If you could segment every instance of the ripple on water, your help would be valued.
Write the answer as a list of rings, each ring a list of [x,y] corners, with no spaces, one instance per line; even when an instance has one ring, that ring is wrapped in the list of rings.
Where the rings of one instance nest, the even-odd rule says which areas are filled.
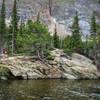
[[[81,81],[83,80],[78,81],[64,80],[39,80],[27,81],[23,81],[19,80],[21,81],[0,82],[0,100],[100,100],[100,80],[85,80]]]

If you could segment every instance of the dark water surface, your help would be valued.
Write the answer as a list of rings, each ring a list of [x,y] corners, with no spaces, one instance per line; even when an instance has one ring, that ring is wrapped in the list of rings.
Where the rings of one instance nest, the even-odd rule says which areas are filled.
[[[72,80],[39,80],[25,81],[20,80],[16,81],[0,81],[0,100],[100,100],[100,80],[76,80],[78,81]]]

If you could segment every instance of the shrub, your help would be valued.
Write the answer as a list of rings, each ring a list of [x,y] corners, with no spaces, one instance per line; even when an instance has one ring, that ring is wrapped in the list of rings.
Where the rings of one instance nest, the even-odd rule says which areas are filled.
[[[69,54],[67,55],[71,55],[73,52],[73,50],[67,49],[63,49],[64,53]]]
[[[53,56],[51,55],[49,50],[45,50],[45,56],[47,60],[54,60]]]
[[[10,70],[2,65],[0,65],[0,76],[4,76],[9,77],[11,74]]]

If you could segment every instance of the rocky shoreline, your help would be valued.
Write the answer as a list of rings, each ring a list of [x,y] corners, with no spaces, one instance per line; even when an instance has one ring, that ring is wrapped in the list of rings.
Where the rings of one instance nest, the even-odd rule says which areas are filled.
[[[9,57],[6,59],[2,60],[2,64],[0,66],[1,67],[0,69],[7,68],[7,73],[5,71],[2,75],[1,72],[0,70],[0,73],[0,78],[5,80],[7,79],[9,75],[11,75],[17,79],[31,80],[34,79],[99,79],[100,77],[100,72],[97,68],[93,63],[94,62],[84,56],[76,53],[73,53],[72,56],[68,56],[65,54],[64,54],[62,50],[59,50],[57,49],[53,51],[52,50],[51,55],[52,55],[54,59],[52,60],[46,60],[45,62],[38,60],[35,59],[31,56],[21,56]],[[6,74],[8,73],[10,73],[10,74]]]

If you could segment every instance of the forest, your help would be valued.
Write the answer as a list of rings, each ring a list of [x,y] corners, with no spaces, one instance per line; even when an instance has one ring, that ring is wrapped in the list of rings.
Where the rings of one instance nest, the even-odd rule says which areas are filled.
[[[41,17],[39,13],[38,13],[36,21],[31,20],[33,19],[28,19],[26,23],[25,23],[21,21],[19,23],[19,18],[17,10],[17,4],[16,0],[14,0],[14,2],[12,10],[10,25],[8,27],[6,24],[6,8],[5,4],[6,0],[3,0],[0,16],[0,54],[2,58],[2,54],[6,54],[5,53],[10,56],[21,55],[30,55],[38,57],[40,59],[52,59],[52,56],[50,55],[50,51],[54,50],[55,48],[62,49],[63,49],[65,53],[69,55],[73,53],[74,52],[78,52],[76,53],[82,54],[92,59],[97,66],[99,66],[99,58],[98,54],[100,53],[100,24],[97,24],[96,21],[95,10],[91,16],[90,25],[91,29],[90,30],[90,35],[87,35],[83,41],[82,36],[81,30],[79,24],[79,15],[77,10],[75,13],[75,15],[73,19],[73,23],[71,27],[70,27],[72,35],[70,37],[70,35],[63,38],[61,38],[57,35],[57,31],[55,26],[55,31],[53,35],[48,31],[48,27],[42,22],[41,23],[40,17]],[[51,10],[51,2],[49,5],[49,12],[51,16],[52,11]]]

